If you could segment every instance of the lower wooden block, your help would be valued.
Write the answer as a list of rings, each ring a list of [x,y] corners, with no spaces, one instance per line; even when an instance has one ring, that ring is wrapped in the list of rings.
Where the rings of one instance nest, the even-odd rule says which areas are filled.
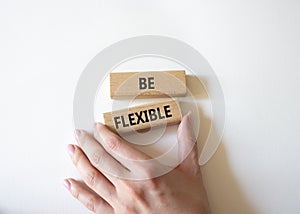
[[[119,110],[111,112],[107,112],[103,114],[104,121],[105,125],[109,127],[113,131],[121,133],[140,130],[146,129],[152,127],[154,127],[165,124],[167,125],[180,123],[182,116],[179,103],[171,99],[167,99],[169,100],[159,102],[142,105],[133,107],[126,109]]]

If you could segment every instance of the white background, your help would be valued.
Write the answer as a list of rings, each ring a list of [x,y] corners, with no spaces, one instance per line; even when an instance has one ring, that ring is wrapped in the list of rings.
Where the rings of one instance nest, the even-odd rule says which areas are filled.
[[[75,201],[61,185],[63,178],[77,175],[65,150],[67,143],[74,143],[72,117],[72,99],[79,75],[90,60],[105,47],[121,39],[144,34],[154,34],[170,36],[184,41],[196,48],[209,62],[215,71],[224,90],[226,106],[226,126],[222,143],[214,157],[202,168],[211,207],[214,214],[280,213],[300,213],[300,112],[300,3],[296,0],[262,0],[196,1],[152,0],[86,1],[70,0],[32,1],[0,0],[0,144],[0,214],[47,213],[88,213],[84,207]]]

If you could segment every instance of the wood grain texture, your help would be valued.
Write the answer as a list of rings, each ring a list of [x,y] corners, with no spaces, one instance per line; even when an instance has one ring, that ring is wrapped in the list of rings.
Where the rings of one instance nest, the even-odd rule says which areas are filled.
[[[112,131],[121,133],[133,131],[141,130],[162,125],[168,125],[180,123],[182,116],[180,106],[178,101],[172,99],[168,99],[160,102],[146,104],[115,111],[111,112],[107,112],[103,114],[104,121],[105,125],[109,127]]]
[[[174,70],[172,71],[161,71],[139,72],[130,72],[110,73],[110,95],[112,99],[125,99],[130,97],[141,98],[165,97],[184,96],[186,93],[186,85],[185,70]]]

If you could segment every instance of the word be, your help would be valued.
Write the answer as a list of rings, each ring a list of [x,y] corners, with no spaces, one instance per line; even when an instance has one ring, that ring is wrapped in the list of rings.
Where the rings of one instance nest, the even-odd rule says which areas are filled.
[[[186,76],[184,70],[175,70],[171,71],[162,71],[140,72],[110,72],[110,95],[112,99],[125,99],[132,98],[136,99],[143,98],[164,97],[169,96],[167,97],[185,96],[186,92]]]
[[[149,89],[155,89],[154,84],[154,77],[147,77],[149,78],[140,77],[139,80],[139,88],[140,90]],[[148,86],[147,83],[147,81],[148,82]],[[147,80],[148,78],[148,81]]]

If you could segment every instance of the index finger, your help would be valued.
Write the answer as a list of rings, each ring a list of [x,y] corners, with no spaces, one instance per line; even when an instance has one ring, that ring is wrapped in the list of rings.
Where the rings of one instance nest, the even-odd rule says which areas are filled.
[[[117,160],[112,157],[96,140],[85,131],[83,130],[76,130],[79,145],[93,166],[106,175],[107,178],[111,179],[112,178],[108,175],[110,174],[118,177],[122,177],[129,173],[129,170]],[[113,182],[112,179],[111,182]]]
[[[94,137],[100,142],[107,152],[114,156],[117,160],[122,161],[121,159],[132,160],[137,161],[148,160],[152,158],[130,145],[129,143],[119,136],[111,131],[104,125],[100,123],[96,123],[96,128],[94,133]]]

